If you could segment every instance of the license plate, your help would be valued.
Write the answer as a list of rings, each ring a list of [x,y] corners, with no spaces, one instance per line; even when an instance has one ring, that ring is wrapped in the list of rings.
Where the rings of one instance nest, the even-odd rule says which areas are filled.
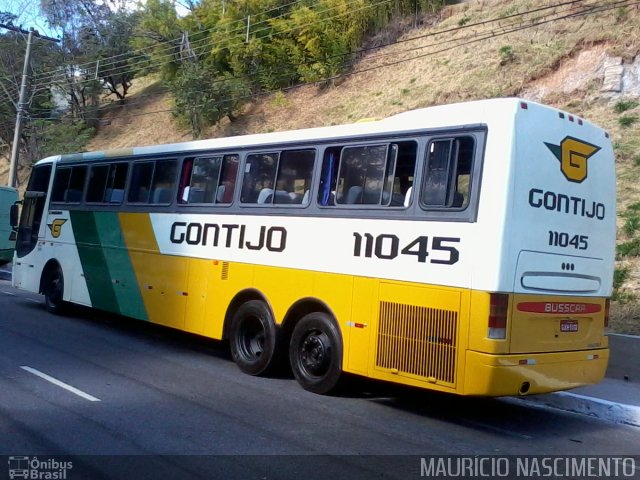
[[[560,323],[560,331],[563,332],[577,332],[578,330],[578,321],[576,320],[561,320]]]

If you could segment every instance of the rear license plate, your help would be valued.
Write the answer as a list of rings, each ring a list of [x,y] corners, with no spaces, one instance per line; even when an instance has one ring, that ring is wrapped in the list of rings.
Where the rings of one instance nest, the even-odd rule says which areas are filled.
[[[576,320],[561,320],[560,323],[560,331],[563,332],[577,332],[578,330],[578,321]]]

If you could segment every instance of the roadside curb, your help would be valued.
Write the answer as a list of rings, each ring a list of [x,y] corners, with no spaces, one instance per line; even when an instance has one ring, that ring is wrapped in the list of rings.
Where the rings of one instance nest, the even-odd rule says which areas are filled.
[[[625,424],[640,427],[640,407],[577,394],[568,392],[558,392],[554,393],[528,397],[516,397],[517,400],[545,407],[553,408],[576,413],[588,415],[611,422]]]

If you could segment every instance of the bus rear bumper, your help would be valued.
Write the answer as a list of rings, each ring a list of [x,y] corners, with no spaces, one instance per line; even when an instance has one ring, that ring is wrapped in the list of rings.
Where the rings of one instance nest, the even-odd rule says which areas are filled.
[[[504,396],[537,394],[569,389],[597,383],[604,377],[609,357],[609,348],[555,353],[503,355],[494,355],[467,350],[463,393],[467,395],[490,396]]]

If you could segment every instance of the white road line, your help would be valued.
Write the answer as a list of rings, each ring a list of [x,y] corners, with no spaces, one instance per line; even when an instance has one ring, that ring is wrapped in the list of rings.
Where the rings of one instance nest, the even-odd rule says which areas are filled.
[[[2,291],[3,294],[11,296],[18,296],[14,293],[5,291]]]
[[[89,401],[97,402],[101,400],[80,390],[72,386],[67,384],[33,368],[26,366],[21,366],[20,368],[35,375],[48,381],[53,384],[71,392]]]
[[[41,303],[41,300],[37,299],[27,298],[25,299],[27,300],[34,303],[39,303],[37,304]]]
[[[610,336],[614,336],[627,338],[640,339],[640,336],[636,335],[627,334],[609,333],[606,335]]]

